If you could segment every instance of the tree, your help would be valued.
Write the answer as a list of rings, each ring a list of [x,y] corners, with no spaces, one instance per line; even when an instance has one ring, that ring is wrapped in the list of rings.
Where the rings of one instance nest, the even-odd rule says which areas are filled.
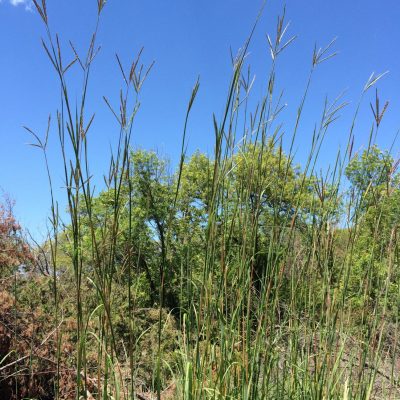
[[[390,186],[392,186],[398,182],[398,178],[393,173],[394,160],[388,152],[381,150],[375,145],[370,148],[362,152],[361,155],[356,155],[350,162],[345,171],[347,179],[349,180],[353,193],[363,196],[363,209],[373,202],[377,202],[385,190],[388,191]]]
[[[396,309],[399,299],[399,275],[398,271],[399,263],[399,248],[398,233],[400,225],[400,201],[399,178],[393,158],[388,152],[380,150],[376,145],[352,159],[346,170],[346,175],[350,182],[350,190],[352,197],[356,199],[356,216],[354,229],[356,233],[354,247],[353,262],[349,280],[349,293],[353,301],[353,306],[360,309],[365,308],[371,311],[386,304],[388,308]]]
[[[21,226],[17,221],[13,213],[13,203],[9,198],[4,203],[0,205],[0,276],[4,276],[12,272],[17,268],[23,266],[27,266],[33,262],[34,258],[29,246],[22,234],[22,230]]]

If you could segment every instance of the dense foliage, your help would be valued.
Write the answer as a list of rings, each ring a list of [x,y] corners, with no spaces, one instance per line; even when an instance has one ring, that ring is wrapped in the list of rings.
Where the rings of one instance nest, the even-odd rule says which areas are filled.
[[[32,262],[34,257],[28,244],[24,237],[22,235],[22,229],[20,225],[13,214],[12,205],[12,201],[7,198],[4,203],[0,205],[0,277],[5,276],[16,267],[25,266],[29,266]]]

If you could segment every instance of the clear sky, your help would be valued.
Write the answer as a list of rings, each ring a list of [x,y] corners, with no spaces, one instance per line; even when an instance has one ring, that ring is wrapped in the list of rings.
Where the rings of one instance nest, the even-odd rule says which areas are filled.
[[[134,145],[146,149],[154,149],[167,156],[174,162],[178,157],[187,100],[197,76],[201,76],[201,86],[189,126],[189,152],[198,149],[212,154],[213,141],[212,114],[221,115],[231,72],[229,48],[238,49],[247,37],[261,5],[262,0],[109,0],[104,10],[99,33],[99,42],[102,48],[95,65],[90,88],[90,108],[97,114],[91,132],[93,171],[99,178],[106,169],[110,143],[114,142],[118,133],[113,118],[102,100],[103,95],[115,100],[122,83],[114,55],[117,51],[126,67],[141,46],[145,46],[144,61],[148,63],[155,59],[155,66],[144,88],[140,113],[134,128]],[[310,141],[313,125],[320,117],[324,96],[332,98],[347,88],[345,99],[351,103],[330,133],[322,150],[322,164],[331,161],[339,145],[345,142],[353,113],[362,88],[371,73],[391,71],[378,85],[382,100],[390,100],[388,112],[381,126],[379,142],[384,147],[389,145],[400,125],[399,101],[400,93],[400,0],[287,0],[287,19],[291,21],[289,34],[299,36],[283,55],[278,68],[278,86],[285,89],[285,97],[288,107],[283,118],[287,122],[286,130],[290,131],[293,115],[306,83],[314,43],[324,45],[337,35],[336,49],[340,55],[320,66],[313,82],[296,146],[300,164]],[[38,237],[44,232],[50,201],[42,156],[38,150],[25,144],[31,140],[21,126],[26,125],[39,133],[44,132],[49,113],[55,114],[59,92],[54,73],[42,49],[40,39],[44,34],[43,26],[28,0],[0,0],[0,188],[16,200],[15,212],[21,223]],[[70,39],[79,50],[84,50],[95,22],[96,0],[47,0],[51,28],[60,35],[64,47]],[[265,88],[270,61],[265,34],[274,32],[276,18],[284,3],[280,0],[269,0],[255,35],[249,60],[256,75],[255,97],[260,96]],[[61,167],[56,134],[52,129],[49,146],[49,158],[60,206],[65,207]],[[363,106],[356,132],[356,148],[365,145],[371,120],[369,102],[374,95],[372,91]],[[396,144],[393,155],[398,156],[399,148]]]

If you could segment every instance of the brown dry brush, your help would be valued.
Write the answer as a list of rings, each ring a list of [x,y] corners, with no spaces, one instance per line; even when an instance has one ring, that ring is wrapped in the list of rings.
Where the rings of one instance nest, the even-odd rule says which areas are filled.
[[[0,203],[0,277],[5,274],[5,269],[9,269],[24,264],[31,264],[34,260],[34,256],[29,245],[23,236],[22,228],[13,214],[13,206],[14,202],[8,197],[6,195],[4,203]]]

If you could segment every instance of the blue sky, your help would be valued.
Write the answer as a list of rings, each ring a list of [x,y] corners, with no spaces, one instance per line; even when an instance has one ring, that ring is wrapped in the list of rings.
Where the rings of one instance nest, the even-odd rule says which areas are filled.
[[[212,114],[221,115],[231,72],[229,48],[238,49],[247,37],[262,2],[258,0],[109,0],[103,12],[98,39],[102,48],[95,65],[90,86],[89,111],[96,111],[96,116],[91,133],[91,155],[94,173],[99,180],[106,170],[110,144],[115,142],[118,132],[112,116],[102,100],[103,95],[115,100],[122,84],[114,54],[118,52],[123,63],[128,66],[139,49],[144,46],[144,62],[149,63],[155,59],[155,65],[143,90],[141,110],[134,127],[133,145],[147,149],[154,149],[169,157],[174,164],[178,156],[187,101],[196,77],[200,75],[201,86],[189,125],[189,152],[199,149],[211,154],[213,143]],[[334,37],[338,37],[335,48],[340,54],[319,68],[314,78],[296,145],[298,161],[302,162],[311,137],[313,125],[320,117],[324,96],[334,97],[346,89],[345,99],[350,102],[348,109],[342,112],[342,117],[329,133],[321,154],[321,165],[327,165],[334,158],[338,146],[345,143],[352,116],[363,87],[371,72],[391,71],[378,85],[381,99],[391,101],[378,140],[382,147],[388,147],[400,126],[400,56],[398,50],[400,35],[400,3],[396,0],[293,0],[287,2],[287,19],[291,21],[289,34],[299,37],[283,54],[278,66],[278,87],[285,90],[284,99],[289,104],[282,118],[289,133],[294,113],[305,86],[314,44],[325,45]],[[45,30],[28,0],[0,0],[0,188],[16,200],[15,212],[22,224],[38,237],[44,232],[50,204],[48,188],[42,156],[38,150],[25,144],[31,140],[21,126],[26,125],[39,133],[44,132],[49,114],[55,115],[59,93],[55,75],[42,49],[40,40]],[[81,52],[87,45],[95,22],[96,0],[47,0],[51,29],[60,34],[62,44],[68,53],[67,43],[70,39]],[[259,98],[265,89],[270,63],[265,33],[273,33],[277,17],[284,4],[281,0],[269,0],[250,48],[249,61],[256,76],[253,97]],[[49,144],[49,159],[60,207],[65,208],[62,175],[56,132],[52,129]],[[363,104],[356,130],[356,149],[366,144],[372,115],[368,105],[374,94],[371,90]],[[396,144],[393,155],[398,156],[399,148]]]

